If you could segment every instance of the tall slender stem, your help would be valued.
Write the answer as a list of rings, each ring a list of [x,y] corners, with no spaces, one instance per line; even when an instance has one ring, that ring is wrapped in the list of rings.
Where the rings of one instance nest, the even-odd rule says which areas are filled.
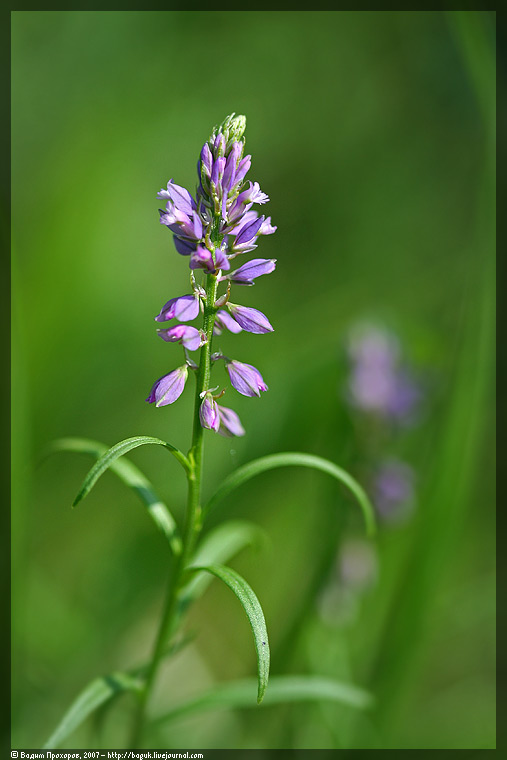
[[[216,313],[215,304],[218,286],[218,275],[207,274],[206,299],[204,309],[203,331],[206,337],[206,342],[201,349],[200,364],[197,372],[192,442],[188,456],[192,467],[188,475],[188,498],[182,550],[176,560],[173,573],[169,580],[169,585],[160,624],[144,686],[140,696],[139,707],[134,721],[130,748],[137,749],[141,743],[147,707],[167,641],[173,633],[178,614],[178,597],[184,578],[184,573],[190,559],[202,525],[201,518],[202,514],[200,500],[203,457],[204,430],[200,423],[199,412],[202,399],[200,394],[209,389],[211,369],[211,346]]]

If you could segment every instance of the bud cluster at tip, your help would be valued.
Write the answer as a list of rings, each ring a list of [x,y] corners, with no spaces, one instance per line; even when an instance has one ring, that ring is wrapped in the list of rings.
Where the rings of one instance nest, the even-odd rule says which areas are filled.
[[[231,270],[231,260],[256,250],[259,236],[273,234],[277,228],[271,224],[271,218],[260,215],[254,206],[266,204],[270,200],[257,183],[245,180],[251,165],[251,155],[244,155],[246,118],[233,113],[214,129],[202,148],[197,166],[198,182],[195,197],[171,179],[156,197],[167,202],[164,209],[159,209],[160,221],[172,234],[177,253],[188,256],[193,293],[168,300],[155,319],[159,323],[175,319],[182,323],[196,319],[200,312],[211,309],[204,286],[209,276],[228,288],[211,306],[214,316],[213,335],[219,335],[225,330],[234,333],[245,331],[257,334],[272,332],[273,328],[267,317],[257,309],[230,302],[231,287],[235,285],[253,286],[256,278],[274,271],[277,260],[255,258]],[[197,370],[197,364],[189,359],[187,352],[199,349],[207,342],[211,343],[210,335],[190,325],[178,324],[156,331],[165,342],[179,342],[185,350],[186,364],[156,381],[147,400],[159,406],[173,403],[183,391],[189,368]],[[210,389],[204,389],[199,413],[200,425],[223,435],[244,435],[244,430],[236,413],[218,404]],[[220,354],[213,354],[213,360],[223,359],[232,385],[240,394],[258,397],[267,387],[259,371],[251,365],[228,359]],[[205,279],[201,285],[196,284],[195,277],[201,269]]]

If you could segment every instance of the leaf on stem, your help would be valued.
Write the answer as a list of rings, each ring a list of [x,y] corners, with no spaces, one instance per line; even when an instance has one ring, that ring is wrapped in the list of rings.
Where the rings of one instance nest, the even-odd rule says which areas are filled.
[[[239,520],[235,521],[228,521],[216,527],[203,537],[197,548],[190,566],[190,570],[194,566],[206,566],[212,564],[221,564],[228,561],[236,554],[245,547],[266,540],[266,535],[262,528],[246,521]],[[212,578],[208,574],[193,575],[182,591],[180,605],[184,609],[194,600],[203,593],[211,582]]]
[[[253,633],[258,665],[257,692],[257,704],[261,703],[268,683],[270,658],[269,645],[265,620],[261,606],[255,594],[246,581],[236,572],[230,568],[222,565],[210,565],[205,567],[191,567],[190,571],[197,572],[204,571],[216,576],[226,584],[238,598],[244,609],[249,620]]]
[[[176,523],[168,508],[158,497],[151,484],[140,470],[132,462],[124,458],[120,460],[111,460],[107,466],[128,486],[134,490],[142,502],[147,508],[150,515],[158,527],[166,536],[175,555],[181,553],[181,539],[178,534]],[[64,438],[54,441],[46,451],[47,455],[63,451],[71,451],[88,454],[99,460],[110,450],[106,445],[92,440],[76,438]],[[95,477],[95,481],[99,477],[100,473]],[[93,482],[89,487],[87,493],[92,486]]]
[[[324,677],[300,675],[302,676],[273,676],[270,680],[270,687],[263,702],[263,706],[294,702],[325,701],[333,701],[360,710],[368,709],[373,703],[373,698],[368,692],[351,684]],[[251,678],[217,686],[202,694],[175,706],[168,712],[154,719],[156,725],[169,722],[182,716],[206,710],[225,708],[242,708],[254,706],[253,694],[255,694],[256,680]]]
[[[373,508],[364,490],[350,474],[332,462],[323,458],[314,455],[297,452],[283,452],[258,459],[244,465],[232,473],[225,479],[211,498],[204,509],[205,516],[233,490],[251,478],[263,472],[277,467],[294,466],[301,466],[308,467],[322,471],[330,475],[347,487],[355,497],[363,513],[368,535],[373,535],[375,531],[375,521]]]
[[[95,679],[83,690],[72,704],[53,733],[44,745],[42,749],[53,749],[59,747],[64,740],[96,709],[121,692],[130,691],[140,691],[143,683],[138,679],[132,677],[125,673],[121,672]]]

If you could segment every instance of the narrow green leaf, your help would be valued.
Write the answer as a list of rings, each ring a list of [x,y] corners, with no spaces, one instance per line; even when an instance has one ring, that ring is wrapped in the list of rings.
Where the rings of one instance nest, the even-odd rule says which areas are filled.
[[[262,700],[268,683],[270,658],[268,636],[263,612],[260,604],[255,594],[246,581],[235,571],[223,565],[211,565],[204,567],[195,567],[189,568],[195,572],[204,571],[216,576],[226,584],[238,598],[246,613],[252,629],[257,656],[258,670],[258,678],[257,701],[259,705]]]
[[[135,491],[159,529],[165,534],[175,555],[181,553],[181,540],[178,534],[176,523],[168,508],[158,497],[151,484],[140,470],[126,458],[112,460],[108,468],[117,475],[124,483]],[[98,459],[102,457],[108,452],[109,448],[103,444],[92,440],[76,438],[63,438],[55,441],[49,446],[45,453],[50,454],[63,451],[71,451],[88,454]]]
[[[301,676],[272,676],[263,703],[263,707],[282,703],[316,701],[333,701],[360,710],[368,709],[373,703],[373,698],[369,693],[355,686],[332,679],[318,676]],[[253,698],[257,684],[255,679],[251,678],[217,686],[198,696],[175,706],[168,712],[154,719],[155,724],[167,723],[182,716],[209,710],[224,708],[243,708],[255,706]]]
[[[44,745],[42,749],[53,749],[59,747],[66,738],[95,710],[120,692],[131,691],[139,691],[142,687],[142,682],[124,673],[114,673],[110,675],[95,679],[83,690],[72,704],[53,733]]]
[[[191,562],[191,566],[206,566],[212,564],[221,564],[228,561],[236,554],[245,547],[266,539],[265,533],[260,527],[246,521],[236,520],[238,521],[228,521],[219,525],[203,537]],[[212,579],[209,574],[194,574],[190,580],[183,589],[180,604],[184,608],[206,590]]]
[[[142,445],[151,444],[161,445],[168,449],[180,462],[188,473],[190,469],[190,465],[187,458],[177,449],[170,444],[157,438],[145,436],[136,436],[122,441],[112,447],[104,454],[100,458],[92,468],[86,477],[78,494],[73,503],[75,507],[90,491],[100,476],[110,467],[112,462],[116,460],[133,449]]]
[[[346,486],[355,497],[363,513],[367,531],[370,536],[375,533],[375,521],[373,508],[364,490],[350,474],[332,462],[323,458],[314,455],[296,452],[283,452],[258,459],[244,465],[232,473],[225,479],[211,498],[205,508],[203,513],[207,514],[233,490],[251,478],[263,472],[277,467],[294,466],[301,466],[313,468],[327,473]]]

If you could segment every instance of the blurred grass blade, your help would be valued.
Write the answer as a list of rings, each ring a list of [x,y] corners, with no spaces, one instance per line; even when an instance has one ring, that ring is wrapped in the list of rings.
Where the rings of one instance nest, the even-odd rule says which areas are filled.
[[[246,521],[237,520],[226,522],[218,526],[207,534],[200,543],[193,558],[191,565],[196,566],[206,566],[212,564],[221,564],[228,561],[243,548],[266,539],[265,533],[260,527]],[[201,574],[193,576],[183,589],[180,604],[184,609],[195,599],[205,591],[212,579],[209,574]]]
[[[174,519],[167,507],[158,497],[151,484],[143,474],[132,462],[124,458],[120,460],[113,460],[109,465],[109,469],[117,475],[124,483],[135,491],[159,529],[165,534],[175,554],[179,554],[181,550],[181,540],[178,534],[177,527]],[[62,438],[55,441],[49,446],[45,453],[48,455],[56,452],[69,451],[89,454],[99,460],[109,450],[106,445],[92,440],[77,438]]]
[[[117,694],[127,691],[139,691],[143,685],[140,681],[124,673],[114,673],[110,675],[95,679],[83,690],[72,704],[53,733],[44,745],[42,749],[53,749],[58,747],[90,714]]]
[[[140,446],[150,444],[162,445],[169,450],[182,465],[188,473],[190,465],[186,457],[177,449],[170,444],[157,438],[145,436],[136,436],[131,438],[123,440],[109,449],[100,458],[92,468],[86,477],[78,494],[73,503],[74,508],[88,494],[98,479],[111,465],[116,460],[133,449]]]
[[[270,455],[250,462],[239,468],[226,478],[209,501],[204,510],[206,514],[233,490],[251,478],[263,472],[277,467],[294,466],[301,466],[308,467],[322,471],[330,475],[346,486],[355,497],[363,513],[368,535],[375,534],[375,521],[373,508],[364,490],[352,476],[332,462],[323,458],[314,455],[296,452],[284,452],[278,454]]]
[[[320,676],[273,676],[270,680],[269,689],[262,704],[266,706],[290,702],[331,701],[361,710],[371,707],[373,699],[369,693],[353,685]],[[207,710],[226,708],[238,708],[253,707],[256,684],[255,679],[250,678],[218,686],[194,698],[175,706],[168,712],[154,720],[155,724],[167,723],[182,716]]]
[[[238,598],[246,613],[252,628],[257,656],[258,668],[258,676],[257,701],[259,705],[262,700],[268,683],[270,658],[268,636],[263,612],[260,604],[254,592],[243,578],[233,570],[225,566],[219,565],[209,565],[211,566],[189,568],[195,572],[204,571],[216,576],[226,584]]]

